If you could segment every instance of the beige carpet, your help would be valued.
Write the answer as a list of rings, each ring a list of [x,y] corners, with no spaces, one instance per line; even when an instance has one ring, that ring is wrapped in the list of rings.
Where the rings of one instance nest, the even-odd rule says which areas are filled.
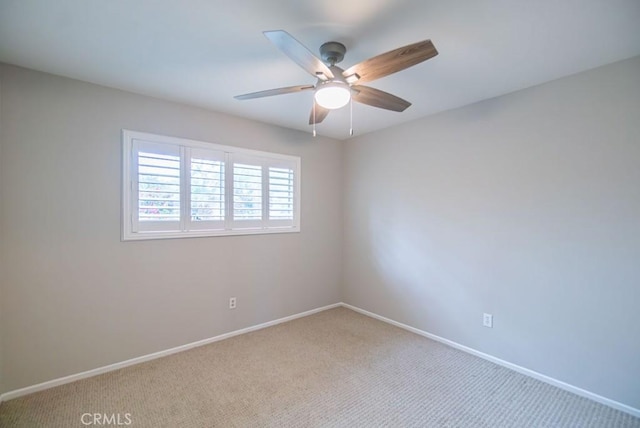
[[[120,414],[121,425],[131,419],[131,427],[489,427],[640,427],[640,419],[564,391],[441,344],[343,308],[338,308],[156,360],[5,402],[0,407],[0,426],[8,427],[82,427],[82,413]]]

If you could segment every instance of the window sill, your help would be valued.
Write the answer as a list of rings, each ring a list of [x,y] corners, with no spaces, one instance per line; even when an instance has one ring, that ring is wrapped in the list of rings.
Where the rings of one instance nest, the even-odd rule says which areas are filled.
[[[236,229],[225,230],[205,231],[191,231],[161,232],[156,231],[150,232],[123,233],[120,241],[134,241],[147,240],[166,239],[189,238],[232,236],[267,234],[300,233],[300,227],[283,227],[281,228],[258,228]]]

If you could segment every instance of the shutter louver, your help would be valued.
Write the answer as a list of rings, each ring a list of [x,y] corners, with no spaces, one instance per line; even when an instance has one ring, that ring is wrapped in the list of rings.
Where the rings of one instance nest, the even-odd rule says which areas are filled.
[[[179,221],[180,217],[180,161],[179,156],[169,156],[152,153],[139,152],[138,157],[138,181],[139,221]]]
[[[269,220],[293,220],[294,216],[294,174],[292,169],[275,167],[269,167]]]
[[[219,152],[193,149],[191,152],[190,163],[190,229],[212,229],[224,227],[225,213],[225,173],[224,152]]]
[[[262,221],[262,205],[263,201],[262,192],[262,165],[255,165],[239,163],[234,163],[233,168],[233,220],[245,222],[252,221]]]
[[[135,169],[134,184],[135,199],[133,206],[137,229],[141,231],[174,231],[180,229],[182,195],[181,190],[181,159],[179,145],[159,144],[136,140],[134,154],[134,165]]]

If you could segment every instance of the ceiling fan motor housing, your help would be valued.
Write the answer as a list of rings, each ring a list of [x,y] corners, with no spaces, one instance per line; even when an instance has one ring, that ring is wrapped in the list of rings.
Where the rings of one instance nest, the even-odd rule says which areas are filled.
[[[322,45],[319,50],[321,55],[322,60],[326,63],[333,65],[338,63],[342,61],[346,52],[346,47],[342,43],[331,41],[332,42],[327,42]]]

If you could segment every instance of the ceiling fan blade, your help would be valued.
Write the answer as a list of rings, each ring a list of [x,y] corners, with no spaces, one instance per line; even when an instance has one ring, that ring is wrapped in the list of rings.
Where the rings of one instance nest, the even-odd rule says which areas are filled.
[[[352,86],[353,92],[352,99],[358,102],[376,107],[398,112],[402,112],[412,104],[410,102],[388,93],[374,88],[358,85]]]
[[[358,83],[362,83],[369,82],[405,69],[424,61],[437,55],[438,53],[433,43],[429,39],[392,50],[364,61],[349,68],[342,73],[345,79],[355,75],[359,77]]]
[[[244,100],[258,98],[291,93],[313,89],[316,87],[313,85],[297,85],[299,86],[294,86],[274,89],[256,92],[240,95],[234,96],[234,98],[240,100]]]
[[[315,110],[314,109],[313,106],[309,117],[309,125],[321,123],[327,116],[329,114],[330,110],[325,108],[321,106],[314,100],[315,106]],[[315,111],[315,118],[315,122],[314,119],[314,111]]]
[[[318,58],[314,55],[302,44],[287,32],[283,30],[274,30],[272,31],[264,31],[263,34],[284,53],[301,67],[315,77],[324,80],[332,79],[334,76],[330,69]]]

